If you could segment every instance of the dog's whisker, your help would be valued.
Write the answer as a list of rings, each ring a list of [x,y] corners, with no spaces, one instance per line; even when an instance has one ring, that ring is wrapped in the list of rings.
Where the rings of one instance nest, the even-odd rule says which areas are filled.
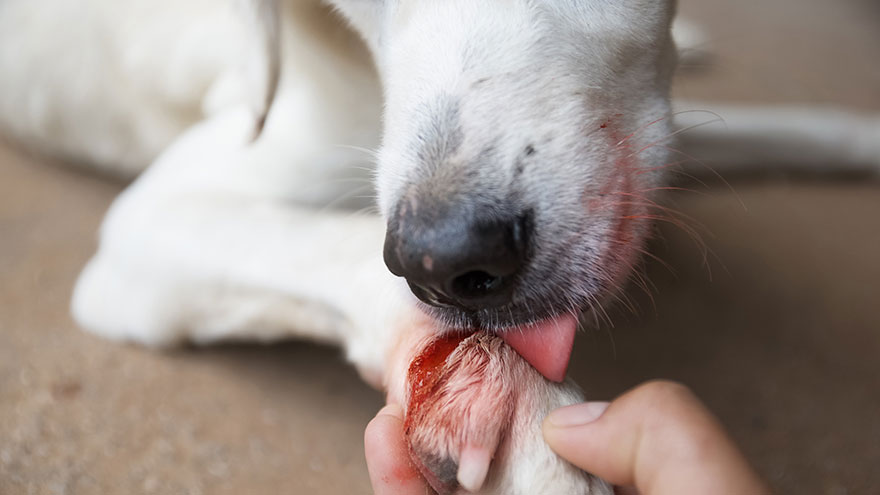
[[[355,188],[348,192],[337,197],[317,210],[318,212],[323,213],[336,209],[338,206],[349,200],[354,199],[362,192],[371,188],[373,184],[370,184],[356,188]]]
[[[648,193],[652,192],[665,191],[684,192],[691,193],[704,196],[711,196],[708,192],[695,189],[678,186],[659,186],[655,187],[641,189],[636,189],[632,192]]]
[[[723,120],[719,117],[707,121],[691,125],[674,131],[666,136],[646,145],[640,149],[624,157],[624,159],[637,155],[655,146],[659,145],[668,141],[676,136],[691,130],[718,122],[723,122]]]
[[[740,196],[730,183],[717,171],[703,161],[685,152],[669,146],[664,146],[664,148],[673,153],[675,153],[685,157],[707,170],[714,176],[720,180],[725,186],[735,197],[744,211],[748,211],[748,209]]]
[[[640,264],[638,268],[632,271],[631,278],[634,284],[644,292],[648,298],[655,314],[656,314],[658,310],[655,298],[654,293],[649,286],[649,282],[644,273],[644,264]],[[656,286],[652,287],[656,290]]]
[[[710,110],[698,109],[687,109],[673,112],[663,117],[654,120],[637,128],[618,142],[614,147],[619,148],[629,140],[640,133],[652,126],[678,116],[693,113],[706,113],[713,116],[714,120],[696,125],[684,130],[684,131],[714,122],[720,121],[726,125],[726,122],[722,116],[717,113]],[[661,142],[666,140],[680,133],[681,129],[662,139]],[[628,147],[628,146],[622,148],[624,149]]]
[[[615,328],[615,324],[614,321],[609,314],[603,304],[597,300],[596,303],[608,328]]]
[[[692,216],[674,208],[661,204],[654,200],[636,192],[617,191],[607,194],[609,195],[622,197],[626,200],[604,200],[602,205],[609,206],[638,206],[658,210],[675,218],[690,222],[699,228],[709,232],[706,227]]]
[[[337,144],[332,147],[351,150],[361,152],[371,157],[374,161],[378,161],[379,155],[378,149],[372,149],[364,147],[354,145],[342,144]]]
[[[593,311],[598,313],[602,320],[609,326],[613,328],[614,327],[614,323],[604,306],[598,299],[597,294],[593,292],[589,292],[587,295],[588,300],[592,301],[592,307]],[[610,289],[607,293],[613,291],[613,281],[602,268],[597,267],[594,271],[595,277]]]
[[[616,291],[612,291],[611,296],[617,304],[621,305],[633,314],[637,314],[638,312],[636,308],[633,304],[631,300],[625,295],[625,293],[619,290],[614,290]]]
[[[641,126],[640,126],[624,137],[615,144],[615,148],[620,148],[632,138],[641,132],[650,127],[659,123],[663,122],[671,117],[671,115],[667,115],[649,122]],[[626,149],[628,147],[628,145],[622,148]]]
[[[621,219],[641,219],[650,220],[663,223],[667,223],[677,227],[695,238],[701,246],[705,246],[705,245],[698,231],[680,219],[673,217],[656,214],[632,214],[622,216]]]
[[[703,109],[689,109],[685,110],[680,110],[672,112],[670,116],[673,117],[694,113],[705,113],[710,115],[721,122],[727,125],[727,123],[723,116],[711,110]]]
[[[690,161],[685,159],[680,161],[669,162],[665,164],[653,167],[647,168],[639,169],[634,175],[638,176],[653,172],[664,170],[668,170],[673,172],[677,171],[676,167],[679,167],[689,162]]]
[[[356,210],[350,211],[347,218],[368,217],[379,217],[380,213],[377,206],[371,205]]]
[[[630,243],[624,241],[620,241],[615,239],[611,239],[608,241],[617,244],[618,244],[633,250],[641,255],[649,258],[655,261],[672,273],[674,273],[674,270],[671,265],[662,259],[658,256],[643,248],[638,247],[634,246]]]
[[[703,239],[701,234],[695,229],[680,219],[663,215],[649,214],[641,215],[628,215],[621,218],[634,219],[641,219],[650,220],[659,223],[666,223],[674,226],[688,235],[695,244],[699,250],[704,264],[708,264],[708,256],[711,250]],[[711,236],[711,231],[706,233]]]
[[[588,294],[585,299],[586,305],[588,312],[592,317],[593,321],[593,328],[601,328],[598,311],[592,297]]]
[[[620,196],[634,197],[637,201],[621,201],[614,203],[618,205],[631,206],[641,206],[656,209],[680,219],[689,222],[694,225],[694,227],[709,232],[708,228],[703,224],[692,216],[667,206],[662,205],[652,200],[629,193],[620,192]]]
[[[673,170],[673,174],[683,177],[690,181],[698,184],[707,190],[711,189],[709,185],[706,182],[695,175],[687,172],[682,169]],[[698,192],[695,190],[691,190],[691,192]],[[690,161],[686,162],[690,164]]]
[[[566,293],[565,298],[565,305],[568,307],[567,312],[571,314],[576,317],[578,312],[578,306],[574,299],[572,295]]]
[[[338,177],[315,182],[310,185],[314,188],[343,184],[348,184],[352,183],[357,184],[362,184],[372,186],[373,184],[373,180],[369,178],[363,177],[349,176],[351,177]]]
[[[371,177],[370,178],[371,180],[375,178],[375,175],[376,171],[375,167],[365,166],[349,165],[348,167],[352,170],[356,170],[368,173]]]
[[[675,224],[674,222],[664,221],[662,218],[657,220],[660,223],[671,223],[687,234],[695,244],[700,252],[701,260],[701,265],[705,268],[711,281],[713,276],[711,267],[710,258],[720,265],[725,272],[729,273],[729,271],[724,263],[714,250],[703,240],[703,235],[714,237],[710,229],[700,222],[695,220],[689,220],[696,224],[696,228],[692,227],[688,230],[683,228],[687,224]],[[659,234],[655,234],[654,238],[663,238]],[[695,229],[698,228],[703,231],[702,235]],[[676,274],[671,268],[667,266],[672,274]],[[644,254],[646,252],[640,251]]]

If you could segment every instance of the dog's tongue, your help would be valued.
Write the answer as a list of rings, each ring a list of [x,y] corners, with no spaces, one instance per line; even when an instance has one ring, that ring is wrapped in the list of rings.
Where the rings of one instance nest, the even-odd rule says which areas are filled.
[[[499,333],[500,337],[547,379],[557,382],[563,382],[571,355],[578,320],[573,315],[562,315],[527,326],[515,327]]]

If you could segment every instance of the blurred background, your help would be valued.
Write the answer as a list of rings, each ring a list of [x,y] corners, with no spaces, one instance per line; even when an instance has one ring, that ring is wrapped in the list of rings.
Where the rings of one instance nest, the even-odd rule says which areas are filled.
[[[300,343],[260,346],[234,345],[160,352],[107,342],[78,331],[67,312],[74,277],[94,250],[100,217],[123,185],[65,167],[7,142],[0,146],[0,494],[155,493],[159,494],[370,493],[362,450],[362,429],[383,402],[380,394],[364,385],[335,349]],[[571,371],[591,399],[607,399],[648,378],[671,378],[690,385],[717,413],[761,473],[779,493],[834,494],[880,493],[880,200],[880,181],[767,174],[760,177],[728,177],[730,185],[694,186],[700,193],[681,192],[670,198],[674,208],[694,217],[711,252],[706,263],[699,246],[683,231],[663,225],[651,251],[666,264],[648,260],[643,271],[656,287],[650,297],[635,285],[629,292],[634,310],[621,305],[610,314],[613,322],[579,336]],[[681,13],[704,29],[711,58],[683,68],[676,81],[676,96],[696,100],[753,103],[832,104],[860,111],[880,111],[880,4],[875,0],[681,0]]]

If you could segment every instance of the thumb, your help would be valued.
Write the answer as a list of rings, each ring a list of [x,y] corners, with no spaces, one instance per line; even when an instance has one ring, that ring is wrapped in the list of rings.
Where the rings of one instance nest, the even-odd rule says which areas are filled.
[[[588,403],[562,408],[551,413],[544,422],[544,437],[554,451],[577,466],[619,486],[634,486],[642,495],[732,494],[760,494],[769,492],[739,452],[716,419],[688,389],[675,383],[657,381],[642,385],[626,393],[611,403]]]
[[[399,405],[386,405],[368,425],[365,432],[365,453],[370,479],[375,495],[424,495],[432,493],[416,468],[412,465],[404,438],[403,411]]]

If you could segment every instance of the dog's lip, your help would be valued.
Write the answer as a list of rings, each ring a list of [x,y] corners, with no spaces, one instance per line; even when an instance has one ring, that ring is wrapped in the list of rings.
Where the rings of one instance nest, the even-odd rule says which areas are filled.
[[[525,360],[547,379],[556,382],[563,382],[569,364],[578,323],[577,317],[572,314],[563,314],[531,324],[512,327],[498,333],[499,337],[509,345]]]

